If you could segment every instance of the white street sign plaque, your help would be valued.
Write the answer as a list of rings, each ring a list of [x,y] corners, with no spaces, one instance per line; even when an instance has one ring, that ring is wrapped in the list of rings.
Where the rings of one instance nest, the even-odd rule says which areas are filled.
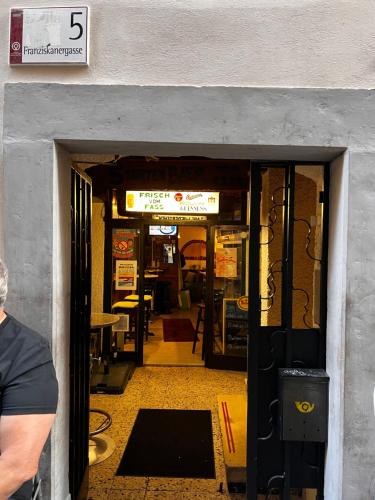
[[[45,8],[33,8],[11,9],[10,24],[9,63],[13,65],[37,64],[42,65],[54,64],[63,65],[67,64],[80,65],[88,65],[88,52],[87,48],[88,38],[88,7],[47,7]]]

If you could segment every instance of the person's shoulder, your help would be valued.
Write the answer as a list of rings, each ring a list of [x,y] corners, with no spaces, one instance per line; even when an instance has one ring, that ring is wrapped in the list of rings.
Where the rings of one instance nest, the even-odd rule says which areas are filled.
[[[47,340],[41,334],[22,323],[12,316],[8,315],[9,320],[7,325],[12,331],[15,340],[21,341],[29,346],[34,344],[48,347],[49,345]]]
[[[0,353],[0,368],[2,365],[4,383],[10,382],[27,371],[52,361],[52,356],[48,341],[40,334],[17,320],[10,315],[2,332],[6,335],[1,335],[2,339],[3,354]]]

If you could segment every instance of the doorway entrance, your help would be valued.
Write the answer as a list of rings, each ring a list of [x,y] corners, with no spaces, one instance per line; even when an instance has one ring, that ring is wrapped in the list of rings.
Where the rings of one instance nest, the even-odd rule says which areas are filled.
[[[111,330],[109,348],[116,359],[132,360],[141,365],[145,363],[147,347],[154,341],[164,342],[164,319],[190,319],[193,328],[197,326],[199,342],[195,342],[195,352],[203,356],[206,367],[243,369],[248,363],[248,423],[247,446],[247,484],[249,497],[255,499],[258,493],[283,495],[284,500],[307,487],[322,492],[324,443],[290,443],[280,441],[278,433],[278,388],[277,369],[283,367],[324,368],[325,348],[326,275],[328,212],[328,167],[323,165],[292,163],[278,164],[256,163],[251,167],[251,197],[248,186],[237,190],[223,191],[223,212],[204,220],[182,222],[172,218],[163,219],[163,223],[176,228],[176,234],[152,234],[157,221],[147,214],[137,218],[121,211],[123,178],[118,169],[108,177],[112,180],[105,192],[105,277],[104,310],[122,315],[124,329]],[[201,235],[190,234],[186,245],[178,242],[188,230],[203,231]],[[113,253],[116,241],[122,242],[118,259]],[[116,288],[116,282],[122,281],[133,288],[126,289]],[[118,260],[124,261],[123,276],[119,270]],[[200,304],[205,307],[199,323]],[[130,188],[140,187],[134,184],[128,179]],[[95,194],[95,176],[93,172],[93,189]],[[188,347],[194,348],[195,337]],[[246,174],[241,180],[250,181]]]

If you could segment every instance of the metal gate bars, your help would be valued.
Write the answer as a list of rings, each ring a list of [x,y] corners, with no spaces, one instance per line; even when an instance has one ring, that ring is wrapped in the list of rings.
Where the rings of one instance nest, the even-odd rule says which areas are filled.
[[[247,490],[249,499],[255,500],[258,494],[270,495],[277,494],[284,500],[291,498],[292,492],[307,488],[316,488],[318,498],[323,498],[324,458],[325,444],[306,441],[281,441],[278,420],[279,411],[278,368],[325,368],[327,254],[328,250],[328,209],[329,165],[294,163],[279,164],[253,163],[251,167],[251,178],[249,296],[248,389],[247,470]]]

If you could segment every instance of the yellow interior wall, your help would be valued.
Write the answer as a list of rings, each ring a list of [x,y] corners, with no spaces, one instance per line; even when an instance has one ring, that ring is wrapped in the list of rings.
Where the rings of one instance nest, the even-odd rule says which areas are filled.
[[[201,240],[206,241],[206,229],[202,227],[192,226],[179,226],[178,231],[179,236],[178,241],[178,246],[180,251],[186,243],[192,240]],[[206,256],[206,250],[197,245],[193,246],[195,247],[190,247],[187,251],[189,256]],[[185,267],[190,267],[194,265],[197,267],[199,266],[205,268],[205,260],[187,260]]]
[[[103,297],[104,275],[104,241],[105,237],[104,212],[104,204],[101,202],[93,202],[92,207],[92,292],[91,290],[92,308],[92,312],[103,312]]]
[[[306,306],[307,299],[304,292],[296,289],[293,293],[293,328],[303,328],[316,326],[315,320],[319,317],[319,288],[320,266],[318,262],[309,258],[306,252],[307,237],[308,229],[306,224],[295,221],[294,230],[293,287],[305,290],[309,297],[309,302]],[[269,218],[270,210],[273,204],[272,195],[277,203],[282,200],[283,194],[278,188],[284,185],[283,169],[270,168],[262,174],[261,222],[262,228],[260,239],[261,244],[260,249],[260,289],[262,297],[267,297],[269,288],[267,281],[271,264],[282,259],[283,237],[283,207],[277,207],[277,221],[272,225],[273,233],[265,227],[270,223]],[[309,244],[310,253],[317,257],[321,256],[321,219],[320,214],[321,206],[318,202],[319,191],[323,189],[320,171],[315,167],[307,167],[305,171],[300,168],[295,177],[295,218],[302,218],[311,223],[312,217],[318,215],[316,226],[312,225]],[[264,326],[281,324],[281,297],[282,275],[277,271],[274,275],[274,282],[276,289],[272,307],[266,312],[267,306],[271,306],[271,301],[261,300],[262,305],[261,324]],[[275,270],[281,270],[281,264],[277,264]],[[306,175],[299,174],[306,171]],[[305,316],[305,304],[307,309]],[[271,217],[275,216],[274,212]],[[265,244],[268,240],[269,244]]]
[[[314,292],[314,282],[318,279],[313,270],[320,269],[320,265],[309,257],[306,252],[308,228],[305,223],[295,221],[294,226],[294,251],[293,274],[293,286],[298,289],[302,289],[307,292],[309,299],[308,305],[305,293],[297,290],[293,291],[293,328],[303,328],[315,326],[314,317],[314,302],[319,300],[319,294]],[[311,223],[311,217],[316,215],[320,207],[318,203],[317,196],[318,191],[316,182],[309,177],[296,173],[295,183],[296,187],[295,192],[295,219],[304,219]],[[316,241],[317,230],[317,226],[312,226],[311,229],[309,250],[312,256],[320,257],[321,253],[321,241]],[[307,309],[305,316],[305,304]]]

